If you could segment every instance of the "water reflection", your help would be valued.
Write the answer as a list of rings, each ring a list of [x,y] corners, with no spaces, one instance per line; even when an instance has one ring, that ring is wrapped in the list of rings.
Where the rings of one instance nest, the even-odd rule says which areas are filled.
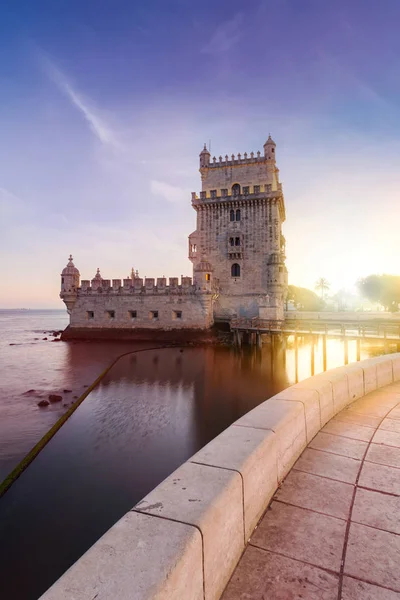
[[[0,534],[2,553],[0,564],[1,597],[25,600],[36,598],[56,579],[103,533],[141,498],[184,461],[243,414],[295,381],[297,372],[300,379],[311,375],[311,341],[308,336],[297,340],[297,351],[293,338],[269,340],[261,350],[243,347],[240,351],[230,348],[173,348],[126,355],[120,359],[30,466],[0,501]],[[328,341],[329,368],[343,363],[343,346],[339,340]],[[315,373],[323,369],[321,340],[315,340]],[[68,355],[69,371],[74,371],[79,355],[72,346]],[[372,348],[363,347],[363,356],[370,355]]]

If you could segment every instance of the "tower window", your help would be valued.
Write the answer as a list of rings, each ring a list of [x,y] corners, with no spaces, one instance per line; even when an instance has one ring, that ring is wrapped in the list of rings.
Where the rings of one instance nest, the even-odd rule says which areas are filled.
[[[274,153],[274,148],[271,148],[271,152]]]
[[[173,311],[173,319],[182,319],[182,311]]]
[[[232,236],[230,239],[230,246],[234,246],[235,244],[234,238]]]
[[[215,198],[217,194],[217,190],[211,190],[210,193],[211,198]]]
[[[211,275],[208,273],[206,273],[206,280],[207,282],[211,280]]]
[[[243,187],[243,194],[247,195],[248,193],[249,195],[249,186],[245,186],[247,187]]]
[[[240,239],[241,238],[237,237],[235,239],[235,246],[240,246]]]
[[[236,221],[240,221],[241,219],[241,213],[240,209],[237,209],[236,212]]]
[[[234,277],[240,277],[240,265],[236,263],[234,263],[231,268],[231,276]]]
[[[109,310],[105,312],[107,313],[109,319],[114,319],[115,317],[115,311],[113,310]]]
[[[62,284],[64,284],[64,277],[62,277],[62,281],[61,279]]]
[[[230,212],[230,221],[235,221],[235,211],[232,209]]]
[[[240,185],[238,184],[234,184],[232,187],[232,195],[236,196],[240,194]]]
[[[87,319],[94,319],[94,312],[92,311],[87,311]]]
[[[135,310],[131,310],[133,311],[129,311],[129,315],[132,320],[136,319],[137,317],[137,311]]]
[[[150,320],[158,320],[159,316],[159,315],[158,311],[150,311],[149,316]]]
[[[256,194],[260,192],[260,187],[259,185],[255,185],[254,188],[254,193]]]
[[[228,189],[224,188],[225,189],[221,189],[221,195],[223,196],[227,196],[228,194]]]

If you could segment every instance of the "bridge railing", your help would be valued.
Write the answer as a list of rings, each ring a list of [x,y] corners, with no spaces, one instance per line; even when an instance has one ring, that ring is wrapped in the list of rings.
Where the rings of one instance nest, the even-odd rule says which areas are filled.
[[[239,317],[235,317],[230,320],[231,329],[249,329],[258,330],[277,331],[281,331],[284,326],[284,321],[280,321],[264,319],[258,317],[248,318]]]

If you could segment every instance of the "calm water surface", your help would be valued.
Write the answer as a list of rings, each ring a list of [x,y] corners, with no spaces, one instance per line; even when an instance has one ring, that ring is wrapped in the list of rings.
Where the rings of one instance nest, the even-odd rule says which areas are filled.
[[[122,357],[0,501],[0,597],[25,600],[38,598],[94,541],[139,500],[184,461],[243,414],[295,381],[295,352],[290,338],[286,346],[278,342],[264,345],[261,352],[245,348],[240,351],[223,347],[147,350]],[[8,412],[2,425],[11,447],[15,444],[13,434],[6,434],[9,427],[17,436],[17,447],[21,449],[19,426],[25,431],[43,432],[59,414],[45,414],[22,395],[26,388],[38,386],[41,374],[30,372],[30,359],[46,379],[46,390],[66,386],[81,391],[84,379],[88,385],[116,354],[127,351],[127,345],[44,343],[42,354],[34,346],[31,360],[28,347],[18,355],[11,346],[6,361],[10,365],[21,357],[30,380],[14,386],[12,394],[20,410]],[[299,347],[298,373],[300,380],[310,375],[311,340],[304,338]],[[343,364],[343,349],[341,341],[328,342],[328,368]],[[322,349],[320,343],[316,350],[315,373],[322,371]],[[381,349],[364,347],[362,358],[378,353]],[[350,343],[349,360],[355,360],[356,346]],[[7,453],[7,444],[2,441],[1,452]],[[53,366],[61,370],[54,374]]]
[[[68,323],[68,316],[65,310],[32,310],[26,311],[0,310],[0,482],[4,479],[8,474],[68,408],[62,405],[74,402],[74,396],[80,396],[86,389],[116,357],[129,350],[142,346],[126,343],[55,342],[51,333],[65,328]],[[42,398],[47,398],[50,393],[62,394],[63,402],[52,405],[45,409],[38,409],[37,402]],[[63,389],[70,389],[70,393],[64,394]],[[27,393],[30,389],[35,392]]]

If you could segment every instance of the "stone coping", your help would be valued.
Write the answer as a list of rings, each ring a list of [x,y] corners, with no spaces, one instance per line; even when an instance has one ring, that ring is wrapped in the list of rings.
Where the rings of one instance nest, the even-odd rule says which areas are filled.
[[[283,391],[246,414],[209,443],[162,482],[107,532],[42,596],[42,600],[109,600],[117,598],[121,600],[216,600],[220,598],[245,548],[247,541],[269,504],[278,487],[308,444],[326,423],[345,407],[368,393],[400,379],[400,352],[366,360],[328,371],[305,380]]]

